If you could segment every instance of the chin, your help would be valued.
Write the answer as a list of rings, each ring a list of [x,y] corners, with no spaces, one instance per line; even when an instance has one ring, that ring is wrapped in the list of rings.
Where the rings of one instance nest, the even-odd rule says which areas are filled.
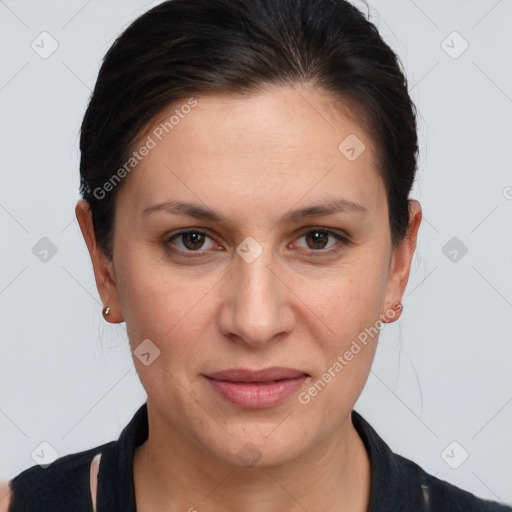
[[[275,427],[279,423],[271,425],[266,425],[266,429],[258,425],[250,426],[240,426],[240,431],[235,433],[227,427],[226,430],[231,433],[233,438],[227,434],[222,440],[214,441],[213,447],[209,439],[208,449],[227,464],[242,468],[279,466],[296,458],[307,449],[308,441],[304,439],[304,434],[292,435],[283,425]],[[301,447],[300,442],[307,443]],[[282,428],[281,432],[277,431]]]

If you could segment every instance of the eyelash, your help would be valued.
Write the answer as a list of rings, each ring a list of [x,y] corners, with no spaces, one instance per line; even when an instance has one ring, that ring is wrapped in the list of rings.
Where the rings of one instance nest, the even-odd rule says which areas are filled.
[[[337,244],[333,247],[315,250],[301,248],[305,252],[307,256],[319,257],[329,255],[340,252],[344,247],[352,245],[353,243],[348,237],[330,229],[318,227],[309,227],[309,228],[301,232],[297,239],[299,239],[311,232],[318,232],[332,236],[337,240]],[[196,257],[201,256],[205,253],[201,249],[195,250],[187,250],[177,249],[170,244],[175,239],[190,233],[196,233],[207,237],[212,238],[207,231],[199,228],[183,230],[165,238],[165,245],[168,251],[174,254],[182,255],[188,257]]]

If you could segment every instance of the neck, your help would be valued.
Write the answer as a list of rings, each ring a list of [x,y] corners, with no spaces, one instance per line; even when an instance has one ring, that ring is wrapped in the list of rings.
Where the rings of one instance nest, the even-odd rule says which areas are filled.
[[[225,463],[174,431],[170,432],[168,428],[150,428],[148,440],[136,449],[133,465],[137,512],[156,512],[193,511],[227,512],[243,510],[249,512],[265,510],[266,512],[315,510],[325,512],[345,510],[353,512],[367,512],[370,490],[370,462],[364,445],[353,425],[350,414],[333,434],[296,459],[277,465],[262,467],[240,467]],[[152,417],[148,408],[149,426],[153,427]]]

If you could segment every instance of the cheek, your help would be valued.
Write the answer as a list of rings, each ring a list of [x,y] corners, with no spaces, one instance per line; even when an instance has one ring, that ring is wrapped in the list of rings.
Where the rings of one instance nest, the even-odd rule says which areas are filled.
[[[198,279],[194,280],[174,269],[164,263],[158,264],[151,262],[151,257],[146,257],[145,251],[133,251],[124,255],[123,261],[119,263],[119,272],[118,287],[121,305],[126,324],[130,327],[132,332],[147,328],[158,338],[165,336],[176,325],[190,313],[201,298],[205,296],[214,284],[213,278]]]
[[[379,319],[385,281],[376,274],[372,275],[367,273],[364,279],[357,279],[353,276],[346,279],[331,280],[330,286],[324,286],[316,295],[311,293],[308,306],[321,320],[323,334],[314,338],[318,348],[318,356],[322,363],[318,374],[313,377],[309,386],[299,398],[301,403],[323,415],[328,426],[330,417],[333,422],[338,422],[340,410],[349,410],[358,399],[366,383],[376,351],[381,326]]]
[[[328,275],[316,280],[312,278],[302,280],[296,289],[304,304],[309,317],[317,317],[321,322],[316,324],[321,326],[324,340],[329,340],[328,344],[332,350],[339,350],[362,331],[374,325],[380,317],[382,307],[386,292],[386,274],[382,264],[375,259],[367,258],[362,255],[353,263],[348,263],[340,267]]]
[[[201,345],[207,338],[204,333],[212,323],[214,310],[212,289],[219,277],[207,276],[193,280],[175,270],[159,266],[148,266],[126,258],[120,272],[118,286],[123,314],[126,324],[130,344],[133,351],[145,340],[149,339],[159,349],[158,367],[163,367],[159,375],[155,374],[155,367],[143,365],[134,358],[141,380],[158,381],[167,377],[162,373],[165,369],[175,375],[181,375],[189,369],[197,367],[197,360],[201,358]]]
[[[317,323],[323,334],[316,335],[316,343],[321,354],[322,365],[319,374],[315,376],[306,392],[301,403],[311,400],[313,408],[329,416],[339,409],[342,404],[348,405],[356,402],[366,382],[374,358],[380,331],[380,315],[386,289],[386,275],[382,263],[369,253],[366,258],[362,255],[352,264],[348,264],[339,269],[336,274],[317,283],[315,294],[311,290],[311,279],[302,284],[301,291],[308,307],[307,314],[310,318],[317,317],[322,321]]]
[[[199,321],[204,322],[207,312],[200,298],[203,290],[181,281],[165,279],[165,273],[161,268],[158,272],[149,267],[126,266],[120,289],[123,312],[134,363],[141,382],[147,393],[162,404],[170,400],[179,408],[183,398],[181,390],[189,385],[189,369],[197,368],[198,348],[197,340],[201,339]],[[149,353],[149,361],[144,361],[138,354]]]

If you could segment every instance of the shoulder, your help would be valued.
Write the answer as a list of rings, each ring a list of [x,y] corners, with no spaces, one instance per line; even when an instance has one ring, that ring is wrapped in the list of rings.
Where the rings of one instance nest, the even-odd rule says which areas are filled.
[[[95,498],[96,482],[95,477],[98,471],[96,456],[102,453],[115,442],[109,442],[84,451],[74,453],[60,457],[47,466],[34,465],[23,471],[4,484],[0,496],[6,494],[7,498],[0,502],[1,504],[0,512],[13,512],[29,510],[34,512],[54,510],[75,510],[84,509],[84,504],[90,503],[91,495]]]
[[[496,501],[488,500],[478,497],[474,494],[444,480],[442,480],[428,473],[416,463],[397,454],[394,455],[397,464],[401,466],[406,477],[406,483],[412,488],[416,489],[421,496],[424,508],[423,510],[434,510],[437,512],[512,512],[512,506],[500,503]]]
[[[0,481],[0,512],[8,512],[11,500],[11,493],[10,482],[6,481]]]
[[[357,411],[353,410],[352,415],[353,424],[364,443],[370,456],[371,470],[371,477],[370,510],[381,511],[405,511],[426,512],[430,511],[441,512],[512,512],[512,505],[483,499],[446,481],[440,479],[426,472],[423,468],[413,461],[393,452],[372,426]]]

